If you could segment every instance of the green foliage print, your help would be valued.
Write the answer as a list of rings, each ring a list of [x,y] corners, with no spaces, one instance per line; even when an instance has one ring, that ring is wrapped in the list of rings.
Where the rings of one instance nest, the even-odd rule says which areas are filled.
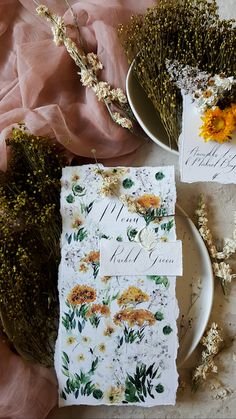
[[[67,401],[67,395],[74,394],[75,399],[77,399],[79,395],[84,396],[88,396],[92,395],[96,399],[101,399],[103,396],[103,392],[95,386],[96,385],[92,382],[92,378],[96,369],[98,365],[98,356],[93,360],[89,371],[85,372],[81,369],[78,373],[72,374],[69,369],[70,365],[70,361],[68,356],[66,352],[63,352],[62,357],[62,372],[67,378],[66,384],[61,392],[60,397]]]
[[[65,238],[67,241],[69,245],[72,241],[73,240],[77,242],[81,242],[86,238],[88,234],[86,229],[84,227],[82,228],[81,228],[77,231],[73,233],[70,234],[66,233]]]
[[[123,332],[123,336],[120,337],[119,335],[118,340],[118,349],[124,344],[122,343],[127,343],[131,344],[134,342],[141,342],[146,334],[144,332],[145,326],[143,327],[139,330],[134,330],[133,328],[125,326]]]
[[[172,219],[166,223],[162,224],[161,226],[161,230],[165,231],[163,232],[168,232],[173,228],[174,224],[174,219]]]
[[[155,398],[154,391],[155,390],[158,392],[153,383],[154,379],[160,378],[160,373],[157,377],[159,367],[155,368],[155,363],[151,364],[148,368],[143,362],[141,365],[137,365],[135,373],[133,375],[127,374],[125,382],[125,399],[123,402],[124,404],[131,403],[135,403],[144,402],[147,397]],[[162,389],[161,388],[159,383],[158,390]]]
[[[169,286],[169,281],[167,276],[158,276],[148,275],[147,278],[155,282],[156,285],[162,284],[164,287],[168,288]]]
[[[85,326],[87,318],[86,317],[87,312],[89,308],[88,304],[83,304],[79,307],[74,306],[66,302],[66,306],[68,307],[68,311],[63,313],[65,314],[62,317],[62,323],[66,330],[68,331],[75,330],[77,326],[79,333],[81,333]]]
[[[166,208],[149,208],[144,216],[144,219],[146,223],[146,225],[148,225],[152,222],[159,217],[163,217],[167,215],[166,212]]]

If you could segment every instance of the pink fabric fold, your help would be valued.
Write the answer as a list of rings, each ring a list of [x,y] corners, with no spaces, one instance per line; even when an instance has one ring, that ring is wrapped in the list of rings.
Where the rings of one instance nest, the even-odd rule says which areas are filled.
[[[103,104],[98,102],[93,92],[81,86],[76,66],[65,50],[63,46],[57,47],[53,42],[48,22],[36,15],[35,6],[32,0],[0,0],[0,170],[5,170],[7,166],[7,151],[5,141],[13,126],[24,120],[29,130],[38,135],[47,135],[57,140],[60,146],[67,150],[68,159],[78,156],[86,160],[91,157],[91,148],[97,149],[97,157],[107,165],[132,164],[133,153],[138,148],[142,141],[127,131],[115,125],[111,120]],[[97,53],[104,66],[99,78],[110,83],[114,87],[125,87],[125,80],[128,67],[126,59],[117,37],[117,24],[128,21],[132,13],[142,13],[155,0],[74,0],[70,0],[77,15],[86,52],[92,51]],[[53,373],[39,366],[27,363],[13,353],[0,336],[0,419],[44,419],[56,402],[56,386]],[[48,0],[46,3],[49,8],[64,17],[67,23],[72,23],[72,17],[63,0]]]
[[[55,139],[69,150],[72,156],[79,156],[91,158],[91,149],[96,148],[98,159],[106,159],[106,163],[117,164],[126,163],[126,155],[129,163],[133,152],[140,144],[141,140],[115,124],[111,119],[102,103],[98,103],[94,92],[82,86],[79,79],[76,66],[65,50],[64,46],[57,47],[52,41],[52,36],[48,22],[36,15],[34,5],[31,0],[1,0],[0,9],[0,40],[1,44],[0,59],[0,169],[5,170],[7,162],[5,143],[5,137],[13,125],[24,120],[30,130],[36,134],[47,135]],[[113,86],[125,88],[125,80],[128,67],[126,58],[119,43],[117,36],[117,27],[118,23],[127,21],[133,12],[142,12],[153,1],[116,0],[112,1],[98,0],[91,1],[70,1],[77,15],[86,50],[96,52],[104,65],[104,69],[100,75],[100,79],[107,81]],[[72,23],[72,18],[63,1],[47,1],[49,8],[62,15],[67,23]]]
[[[0,336],[0,418],[5,419],[42,419],[47,416],[51,409],[55,406],[57,398],[57,385],[55,376],[53,372],[46,368],[23,361],[20,357],[12,352],[2,336]]]

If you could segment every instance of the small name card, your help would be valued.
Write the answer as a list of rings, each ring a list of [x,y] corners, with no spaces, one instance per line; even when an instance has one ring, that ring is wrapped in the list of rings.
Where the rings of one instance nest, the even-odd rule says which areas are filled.
[[[199,135],[200,128],[203,123],[200,115],[190,97],[184,94],[183,99],[183,110],[182,133],[180,137],[180,164],[181,180],[188,183],[202,181],[215,181],[223,184],[232,183],[236,183],[236,134],[234,133],[231,141],[222,144],[212,141],[206,142]]]
[[[101,239],[100,250],[100,276],[118,276],[155,275],[182,276],[182,241],[168,242],[159,242],[153,250],[149,251],[145,250],[139,243],[131,242],[118,242],[114,240]]]

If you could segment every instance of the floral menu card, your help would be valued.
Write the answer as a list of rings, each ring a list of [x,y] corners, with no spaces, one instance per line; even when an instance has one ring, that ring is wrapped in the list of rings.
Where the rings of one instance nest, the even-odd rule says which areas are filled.
[[[56,347],[55,364],[59,385],[59,406],[79,404],[96,405],[102,404],[113,405],[136,405],[145,407],[154,405],[175,404],[178,376],[176,368],[176,359],[178,344],[176,320],[178,313],[175,292],[176,277],[174,272],[181,273],[180,262],[180,246],[176,240],[175,217],[174,219],[176,195],[173,167],[105,168],[94,165],[63,168],[61,198],[61,210],[63,226],[61,241],[61,260],[59,272],[60,323]],[[142,263],[138,271],[126,273],[124,269],[117,273],[112,264],[112,274],[103,275],[99,265],[104,262],[100,247],[103,246],[103,253],[111,255],[110,259],[123,266],[131,261],[135,266],[135,258],[142,258],[142,252],[150,256],[151,264],[155,266],[158,257],[155,253],[157,244],[163,254],[159,258],[160,266],[168,266],[172,264],[171,276],[165,275],[158,271],[150,273],[146,272]],[[178,257],[172,257],[168,245],[179,249]]]

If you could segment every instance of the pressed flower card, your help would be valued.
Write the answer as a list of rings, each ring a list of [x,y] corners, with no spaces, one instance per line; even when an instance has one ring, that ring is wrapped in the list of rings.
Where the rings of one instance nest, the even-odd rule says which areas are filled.
[[[204,117],[198,111],[195,104],[189,95],[183,95],[183,108],[182,131],[180,139],[180,163],[181,179],[183,182],[214,181],[224,184],[231,183],[236,183],[236,130],[231,134],[231,138],[229,142],[206,141],[200,136],[201,132],[207,135],[207,131],[215,129],[218,133],[218,138],[223,129],[227,127],[227,121],[223,118],[221,119],[220,112],[214,113],[208,111],[207,119],[204,127]]]
[[[61,261],[59,271],[60,320],[55,359],[55,364],[59,385],[59,406],[79,404],[98,405],[98,404],[151,406],[165,404],[174,404],[178,382],[176,359],[178,344],[176,321],[178,311],[175,294],[176,273],[182,273],[181,244],[176,240],[175,221],[175,208],[176,194],[173,167],[107,168],[94,165],[63,168],[61,196],[61,209],[63,228],[61,239]],[[116,253],[115,262],[129,260],[140,252],[140,263],[136,266],[134,261],[120,271],[116,265],[111,271],[106,261],[117,250],[126,252],[124,258]],[[173,270],[160,273],[160,264],[165,265],[174,264]],[[147,263],[155,267],[154,271],[144,270]]]

